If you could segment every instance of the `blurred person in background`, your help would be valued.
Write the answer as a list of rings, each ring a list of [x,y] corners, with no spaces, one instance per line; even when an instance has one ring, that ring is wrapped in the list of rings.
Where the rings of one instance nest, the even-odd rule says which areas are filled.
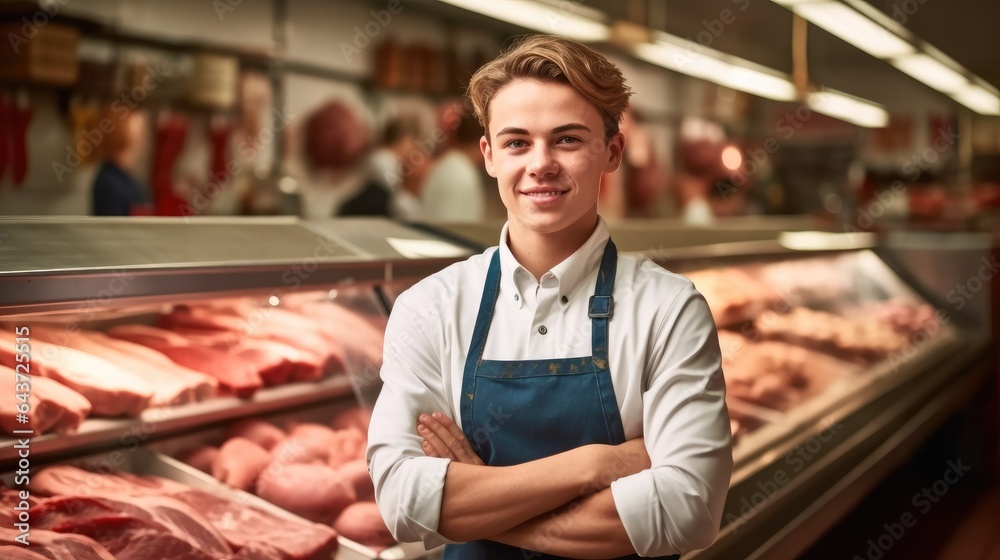
[[[113,128],[97,147],[101,151],[102,158],[91,189],[92,214],[96,216],[115,216],[148,215],[152,213],[152,201],[148,188],[137,181],[131,173],[145,147],[148,129],[145,117],[139,112],[128,110],[123,106],[119,106],[113,112],[109,105],[102,116],[102,121],[107,120],[113,123]]]
[[[477,222],[484,219],[486,205],[482,172],[484,162],[479,143],[484,134],[482,128],[469,113],[461,117],[454,130],[454,143],[443,152],[434,162],[421,188],[424,220],[435,222]]]
[[[421,128],[419,120],[415,115],[401,115],[390,119],[384,127],[381,146],[375,150],[371,157],[373,180],[381,182],[390,194],[389,209],[390,216],[400,221],[418,221],[422,219],[422,205],[420,197],[420,189],[431,156],[423,152],[418,143]]]

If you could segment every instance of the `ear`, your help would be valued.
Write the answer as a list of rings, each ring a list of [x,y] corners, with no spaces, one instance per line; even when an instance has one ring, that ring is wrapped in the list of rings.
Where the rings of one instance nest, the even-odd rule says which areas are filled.
[[[625,136],[620,132],[618,132],[608,141],[609,157],[607,165],[604,171],[607,173],[613,173],[619,168],[622,162],[625,145]]]
[[[480,140],[480,148],[484,158],[485,168],[489,176],[496,178],[496,172],[492,157],[492,149],[485,135]]]

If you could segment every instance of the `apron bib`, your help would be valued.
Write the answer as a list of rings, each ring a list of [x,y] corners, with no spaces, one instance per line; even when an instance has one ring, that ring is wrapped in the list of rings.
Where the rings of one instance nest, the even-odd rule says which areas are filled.
[[[543,360],[497,361],[483,359],[484,348],[498,295],[501,275],[498,249],[492,256],[464,371],[460,411],[463,430],[473,449],[489,466],[507,466],[543,458],[588,444],[620,444],[626,440],[608,365],[608,324],[613,312],[612,294],[617,264],[617,252],[614,243],[609,239],[602,258],[594,295],[590,299],[589,315],[592,323],[592,356]],[[444,560],[557,560],[563,558],[488,541],[474,541],[445,547]],[[640,558],[633,554],[622,558]]]

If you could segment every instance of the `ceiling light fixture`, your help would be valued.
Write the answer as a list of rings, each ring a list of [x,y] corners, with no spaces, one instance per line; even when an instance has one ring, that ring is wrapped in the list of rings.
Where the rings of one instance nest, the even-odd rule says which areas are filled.
[[[874,57],[885,60],[898,69],[926,85],[947,95],[976,112],[985,115],[998,115],[1000,100],[994,88],[985,88],[974,83],[980,80],[966,69],[930,45],[916,37],[908,30],[883,12],[861,0],[771,0],[777,4],[787,7],[795,13]]]
[[[888,125],[889,117],[888,112],[880,105],[840,92],[824,88],[819,91],[811,93],[807,99],[807,105],[816,112],[855,124],[859,126],[871,128],[880,128]]]
[[[583,42],[593,42],[609,40],[611,34],[609,25],[589,15],[593,11],[573,3],[564,2],[558,6],[551,5],[530,0],[491,0],[487,2],[479,0],[440,0],[442,2],[535,31],[568,37]]]

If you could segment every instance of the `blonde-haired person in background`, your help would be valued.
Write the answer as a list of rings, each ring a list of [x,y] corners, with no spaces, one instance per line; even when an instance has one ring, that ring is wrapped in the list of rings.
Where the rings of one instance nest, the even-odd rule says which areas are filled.
[[[425,279],[398,297],[387,326],[381,392],[373,413],[367,455],[381,513],[396,539],[435,546],[446,542],[445,559],[666,557],[710,545],[718,532],[732,468],[731,438],[717,333],[708,306],[691,282],[638,255],[618,255],[597,205],[601,177],[620,166],[625,139],[617,127],[631,93],[617,67],[579,42],[539,35],[516,44],[473,76],[468,91],[486,135],[479,141],[488,172],[496,181],[509,215],[498,245]]]

